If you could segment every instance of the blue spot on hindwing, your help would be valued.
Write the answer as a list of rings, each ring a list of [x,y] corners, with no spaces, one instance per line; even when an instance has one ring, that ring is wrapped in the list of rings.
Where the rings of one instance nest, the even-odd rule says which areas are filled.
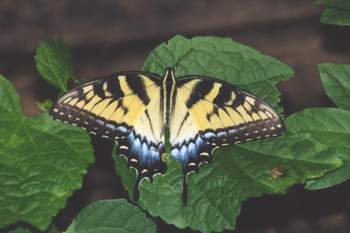
[[[230,136],[234,135],[239,131],[236,129],[229,129],[228,133],[229,133]]]
[[[147,154],[149,149],[147,144],[148,143],[144,142],[142,144],[141,150],[142,148],[142,152],[140,153],[144,154]]]
[[[158,161],[159,159],[160,154],[158,150],[156,148],[152,147],[150,149],[150,157],[148,161],[147,160],[148,165],[150,165],[154,163],[154,161]]]
[[[189,142],[188,149],[188,159],[195,159],[197,156],[197,150],[195,144],[196,143],[191,142],[190,144]]]
[[[128,129],[126,127],[122,126],[118,126],[116,129],[117,132],[126,133],[128,132]],[[132,133],[133,132],[129,133],[132,134]]]
[[[184,165],[188,163],[190,159],[195,159],[197,156],[197,150],[196,145],[194,142],[190,142],[187,146],[187,144],[183,144],[181,147],[181,148],[174,147],[171,151],[171,153],[170,153],[173,158],[174,159],[179,161]]]
[[[195,143],[197,148],[199,148],[204,144],[206,143],[202,140],[202,138],[201,137],[197,137]]]
[[[184,144],[181,148],[180,151],[180,161],[184,164],[186,164],[188,160],[187,151],[187,145]]]
[[[200,153],[205,151],[206,152],[210,152],[210,144],[208,144],[200,135],[196,135],[198,136],[193,140],[189,142],[187,143],[189,144],[184,144],[180,147],[179,145],[173,146],[170,154],[171,154],[172,158],[181,162],[183,166],[184,165],[185,165],[190,161],[195,161],[197,160]],[[210,135],[214,134],[215,135],[214,133],[209,132]]]
[[[141,141],[141,137],[137,135],[136,136],[134,132],[130,132],[127,138],[129,147],[130,153],[132,156],[136,156],[138,158],[140,166],[143,167],[151,167],[158,163],[160,160],[160,151],[156,148],[154,146],[150,146],[146,141]]]
[[[135,137],[133,132],[131,132],[128,137],[129,143],[132,144],[134,140]]]
[[[176,160],[180,160],[179,154],[180,152],[178,148],[173,148],[170,153],[172,157]]]
[[[221,132],[220,132],[216,135],[221,138],[223,137],[226,137],[227,135],[227,133],[223,131]]]
[[[139,138],[137,138],[133,141],[131,141],[132,145],[131,146],[131,152],[132,154],[136,154],[140,153],[142,154],[141,142]]]
[[[111,124],[106,123],[104,127],[108,130],[112,132],[115,130],[115,126]]]
[[[210,140],[211,139],[215,138],[216,136],[216,134],[212,132],[207,132],[205,133],[204,133],[203,137]]]

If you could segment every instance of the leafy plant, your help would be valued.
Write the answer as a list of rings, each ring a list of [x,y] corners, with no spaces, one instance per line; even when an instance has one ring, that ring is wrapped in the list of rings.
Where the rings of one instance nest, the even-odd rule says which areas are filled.
[[[40,43],[35,57],[36,65],[38,71],[43,79],[45,79],[47,82],[56,87],[61,91],[66,92],[67,90],[67,83],[69,79],[75,79],[75,72],[71,60],[71,56],[69,50],[61,39],[54,39],[49,41],[44,41]]]
[[[349,65],[321,64],[319,69],[326,92],[339,108],[319,108],[307,109],[286,118],[287,134],[282,137],[223,148],[215,152],[213,164],[201,166],[200,172],[188,176],[189,197],[187,205],[183,206],[181,201],[182,171],[179,163],[166,156],[168,170],[165,175],[155,177],[153,183],[144,180],[140,187],[140,199],[137,204],[151,215],[160,217],[167,222],[181,228],[188,227],[204,232],[221,231],[225,229],[233,229],[243,201],[251,197],[256,197],[269,193],[284,194],[291,185],[305,183],[308,189],[329,187],[349,179],[350,148],[347,142],[350,132],[350,118],[349,105],[346,99],[350,96]],[[0,205],[3,211],[0,212],[0,228],[23,221],[45,231],[50,225],[51,220],[64,205],[66,200],[74,190],[79,188],[88,165],[93,162],[92,150],[88,135],[81,129],[54,121],[45,113],[32,117],[23,116],[18,97],[13,87],[4,77],[0,77],[0,181],[2,185],[0,192]],[[213,76],[235,84],[261,97],[282,113],[282,107],[278,105],[280,93],[276,87],[276,83],[293,77],[293,69],[271,57],[264,55],[253,49],[228,39],[213,37],[195,37],[190,39],[180,36],[176,36],[165,43],[160,44],[145,60],[144,70],[162,75],[167,66],[176,66],[176,76],[193,74]],[[65,232],[155,232],[155,226],[138,207],[130,205],[124,200],[104,200],[91,204],[83,210]],[[60,39],[41,43],[38,49],[36,58],[38,70],[45,80],[63,91],[67,90],[67,82],[75,77],[68,50]],[[116,166],[116,172],[121,176],[124,188],[130,193],[135,179],[135,171],[127,168],[125,159],[116,152],[113,155]],[[19,228],[12,232],[20,233],[30,231]],[[48,102],[43,108],[47,109]]]
[[[0,76],[0,166],[0,181],[1,185],[0,194],[0,228],[21,221],[27,222],[43,230],[50,224],[52,218],[59,210],[65,206],[66,199],[72,194],[73,190],[80,188],[82,183],[82,177],[85,173],[88,165],[93,162],[93,154],[88,135],[81,129],[54,121],[46,114],[42,114],[32,117],[27,117],[23,115],[19,99],[13,87],[4,77]]]
[[[331,147],[337,155],[344,163],[342,167],[331,172],[320,179],[308,181],[307,186],[308,189],[317,189],[329,187],[350,179],[350,162],[350,146],[348,142],[350,134],[350,107],[348,102],[350,94],[350,65],[328,64],[321,64],[318,66],[322,82],[326,92],[330,98],[339,108],[319,108],[307,109],[302,112],[293,115],[289,117],[289,124],[294,125],[293,129],[298,132],[307,133],[311,135],[314,139],[323,144]]]
[[[326,172],[339,167],[341,163],[332,147],[316,140],[308,133],[294,133],[296,124],[287,119],[288,133],[282,137],[261,142],[255,142],[224,148],[215,152],[213,163],[207,166],[202,166],[199,172],[188,177],[189,195],[189,201],[186,207],[182,206],[181,200],[182,172],[178,163],[168,158],[168,170],[166,174],[155,178],[152,184],[145,182],[140,186],[140,206],[154,216],[159,216],[167,222],[175,225],[180,228],[189,227],[205,232],[218,231],[235,228],[235,218],[239,215],[241,203],[251,197],[260,196],[267,193],[284,193],[289,186],[323,176]],[[261,54],[255,50],[228,39],[213,37],[198,37],[187,39],[181,36],[177,36],[169,41],[158,46],[146,59],[144,70],[161,74],[167,66],[176,66],[176,72],[178,76],[193,74],[206,75],[217,77],[240,86],[263,98],[276,108],[279,101],[279,92],[275,86],[280,80],[286,80],[292,76],[293,72],[289,67],[270,57]],[[115,155],[117,172],[122,178],[125,187],[130,194],[135,177],[132,171],[127,171],[125,160]],[[274,168],[282,167],[285,172],[282,176],[273,178],[270,174]],[[298,119],[305,119],[302,115]],[[172,208],[163,208],[170,205]]]
[[[350,25],[350,2],[347,0],[317,0],[319,1],[315,1],[320,4],[324,4],[326,7],[325,11],[322,13],[321,18],[321,22],[326,24],[345,25]]]
[[[129,204],[126,200],[120,199],[115,200],[110,200],[98,201],[91,204],[81,211],[77,217],[67,229],[66,233],[98,232],[112,233],[114,232],[127,233],[131,232],[138,233],[156,233],[156,227],[152,221],[145,217],[145,213],[144,213],[138,208]]]

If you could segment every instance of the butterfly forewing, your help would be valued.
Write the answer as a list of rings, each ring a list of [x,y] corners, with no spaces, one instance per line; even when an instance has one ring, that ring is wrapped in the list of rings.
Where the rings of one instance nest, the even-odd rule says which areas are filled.
[[[172,145],[171,153],[174,158],[181,161],[186,172],[197,169],[199,164],[203,162],[211,161],[212,152],[214,149],[225,145],[236,144],[259,139],[273,137],[281,135],[284,131],[284,127],[278,115],[270,106],[260,99],[232,85],[216,79],[199,77],[189,77],[178,80],[177,85],[177,92],[175,110],[174,108],[170,129],[170,141]]]
[[[144,177],[152,178],[154,174],[165,172],[165,165],[160,156],[164,153],[163,116],[160,97],[160,79],[157,75],[139,72],[127,72],[114,74],[88,83],[72,90],[58,100],[51,110],[51,115],[56,119],[73,124],[86,129],[90,132],[99,136],[114,139],[117,141],[119,152],[127,156],[129,165],[136,168],[138,172],[139,181]]]

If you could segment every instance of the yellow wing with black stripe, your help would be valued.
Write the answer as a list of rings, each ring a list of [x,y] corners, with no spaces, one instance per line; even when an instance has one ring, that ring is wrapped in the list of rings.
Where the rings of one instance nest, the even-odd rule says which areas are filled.
[[[76,125],[85,129],[91,133],[100,136],[116,140],[120,153],[126,155],[129,165],[137,169],[138,173],[138,181],[136,185],[145,177],[152,179],[154,174],[159,173],[164,173],[166,168],[162,158],[164,151],[164,138],[163,115],[160,96],[160,89],[161,79],[157,75],[141,72],[126,72],[122,73],[118,73],[107,76],[78,87],[70,91],[58,100],[52,108],[50,113],[55,119]]]
[[[201,162],[211,162],[213,150],[224,145],[237,144],[249,141],[254,140],[278,136],[282,134],[285,130],[280,118],[276,112],[266,103],[255,96],[232,85],[217,79],[204,77],[185,77],[177,81],[176,97],[174,110],[171,116],[170,127],[170,142],[172,146],[171,151],[172,157],[180,161],[183,165],[185,174],[191,171],[196,170]]]
[[[184,195],[186,191],[186,174],[197,169],[202,162],[210,162],[212,158],[212,153],[214,149],[225,145],[236,144],[259,139],[279,136],[286,130],[279,116],[270,106],[260,99],[232,85],[210,77],[193,76],[183,77],[176,81],[173,69],[168,68],[165,73],[165,77],[161,78],[157,75],[143,72],[126,72],[113,74],[85,84],[70,91],[58,100],[51,109],[50,114],[56,119],[79,126],[96,135],[116,140],[120,153],[127,157],[129,166],[136,168],[138,172],[138,178],[135,185],[134,195],[137,195],[137,189],[140,181],[145,177],[152,180],[154,174],[166,172],[166,166],[162,158],[164,151],[164,128],[169,127],[170,134],[171,156],[182,163],[184,171]]]

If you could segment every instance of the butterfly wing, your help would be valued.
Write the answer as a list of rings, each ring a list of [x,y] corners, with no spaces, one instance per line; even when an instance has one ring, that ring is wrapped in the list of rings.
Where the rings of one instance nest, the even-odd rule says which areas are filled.
[[[198,77],[187,77],[177,81],[177,94],[175,104],[174,113],[171,117],[170,126],[170,130],[171,156],[182,163],[185,174],[198,169],[200,162],[210,162],[212,158],[212,154],[213,150],[224,145],[237,144],[253,140],[278,136],[284,132],[284,127],[279,116],[270,106],[260,99],[242,90],[237,87],[217,79]]]
[[[155,173],[165,173],[165,164],[162,160],[161,156],[164,151],[164,143],[162,111],[160,103],[160,79],[157,75],[139,72],[126,72],[110,75],[71,90],[57,101],[50,112],[53,118],[84,128],[91,133],[108,138],[115,139],[120,153],[127,157],[129,166],[136,168],[138,172],[138,180],[137,185],[142,178],[147,177],[151,180]]]

